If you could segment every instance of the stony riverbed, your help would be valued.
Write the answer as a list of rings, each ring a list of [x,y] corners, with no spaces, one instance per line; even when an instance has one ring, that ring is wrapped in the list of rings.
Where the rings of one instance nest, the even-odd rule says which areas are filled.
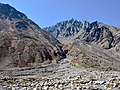
[[[42,66],[30,69],[31,68],[18,69],[14,69],[5,71],[1,71],[0,74],[1,77],[0,82],[0,90],[120,90],[120,72],[116,71],[107,71],[89,70],[82,67],[77,68],[73,66],[70,65],[68,61],[64,61],[58,65],[50,65]]]

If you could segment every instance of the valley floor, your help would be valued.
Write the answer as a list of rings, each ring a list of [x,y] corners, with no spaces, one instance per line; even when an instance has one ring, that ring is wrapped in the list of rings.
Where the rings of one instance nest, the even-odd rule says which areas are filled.
[[[56,64],[42,65],[38,65],[35,67],[29,68],[25,68],[17,69],[17,68],[6,70],[1,70],[0,73],[0,90],[120,90],[120,72],[116,71],[103,71],[93,70],[89,70],[83,67],[79,67],[79,68],[72,66],[70,64],[69,58],[65,59],[61,62],[62,63]]]

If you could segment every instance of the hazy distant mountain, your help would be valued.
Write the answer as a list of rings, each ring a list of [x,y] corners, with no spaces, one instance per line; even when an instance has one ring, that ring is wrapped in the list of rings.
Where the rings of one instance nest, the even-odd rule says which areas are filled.
[[[59,60],[64,57],[65,57],[62,49],[62,46],[59,41],[54,38],[50,33],[43,30],[36,24],[32,21],[33,20],[28,19],[26,15],[18,11],[14,8],[7,4],[0,4],[0,68],[11,67],[21,67],[30,66],[34,63],[45,63],[43,62],[49,63],[53,61],[54,60]]]
[[[70,55],[73,57],[72,62],[82,65],[86,67],[95,67],[100,68],[98,67],[107,68],[111,68],[118,69],[119,66],[120,68],[120,28],[115,27],[104,24],[100,22],[95,21],[95,22],[90,23],[87,21],[85,21],[81,22],[74,19],[70,19],[72,20],[69,20],[57,23],[58,24],[49,27],[43,28],[46,30],[50,32],[51,33],[62,42],[69,51],[69,55]]]

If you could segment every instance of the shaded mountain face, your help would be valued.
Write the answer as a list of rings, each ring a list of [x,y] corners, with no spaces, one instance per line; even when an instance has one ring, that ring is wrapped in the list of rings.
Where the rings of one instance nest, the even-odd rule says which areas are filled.
[[[85,21],[81,22],[74,19],[72,19],[70,20],[61,22],[56,24],[56,25],[50,27],[44,28],[51,33],[56,37],[64,44],[64,48],[69,50],[68,55],[72,56],[71,61],[72,64],[74,65],[81,66],[81,65],[86,67],[99,68],[113,69],[117,69],[118,70],[120,66],[120,32],[120,28],[115,27],[104,24],[100,22],[95,21],[95,22],[90,23],[87,21]],[[61,27],[62,25],[62,29]]]
[[[26,15],[18,11],[14,8],[7,4],[0,4],[0,68],[18,67],[23,67],[30,66],[34,63],[45,63],[43,62],[49,63],[53,61],[54,60],[59,60],[65,57],[64,51],[62,49],[62,44],[51,35],[50,33],[43,30],[36,24],[32,21],[33,20],[28,19]]]

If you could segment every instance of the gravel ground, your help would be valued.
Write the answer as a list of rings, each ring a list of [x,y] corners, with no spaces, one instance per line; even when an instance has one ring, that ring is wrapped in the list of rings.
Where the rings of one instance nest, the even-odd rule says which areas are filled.
[[[120,72],[116,71],[106,71],[88,70],[83,67],[79,67],[79,68],[72,66],[68,63],[71,62],[67,59],[64,59],[61,63],[57,64],[39,65],[38,65],[35,67],[31,68],[27,68],[17,69],[17,68],[6,70],[1,70],[0,75],[0,90],[120,90]]]

